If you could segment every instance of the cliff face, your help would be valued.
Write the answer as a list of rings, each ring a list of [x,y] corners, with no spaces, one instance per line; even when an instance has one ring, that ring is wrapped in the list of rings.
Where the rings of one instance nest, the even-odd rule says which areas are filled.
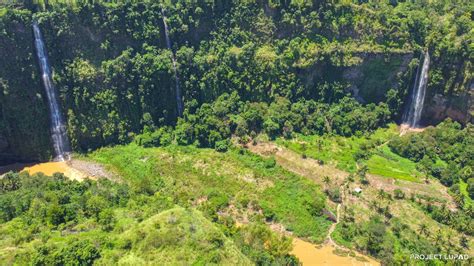
[[[372,54],[360,55],[363,60],[361,64],[347,68],[343,72],[342,78],[350,84],[349,90],[354,97],[361,103],[375,103],[388,101],[387,96],[388,90],[393,89],[407,103],[414,84],[414,74],[417,70],[418,60],[413,53],[407,54]],[[474,110],[474,82],[471,82],[468,89],[458,93],[443,93],[434,85],[428,85],[422,117],[422,125],[435,125],[448,118],[450,118],[463,124],[474,122],[473,118]],[[402,102],[398,107],[398,118],[401,118],[406,107]],[[446,86],[446,82],[440,82],[441,84]],[[433,73],[430,73],[431,77],[435,78]]]
[[[30,12],[15,12],[0,16],[0,28],[4,27],[0,34],[0,58],[2,58],[0,65],[0,164],[16,161],[44,160],[50,157],[50,147],[48,109],[46,98],[40,82],[40,77],[37,64],[32,33],[30,26]]]
[[[349,90],[356,99],[362,103],[368,103],[372,102],[377,103],[387,100],[386,95],[389,89],[394,89],[403,95],[407,95],[407,89],[410,83],[411,69],[409,69],[409,64],[413,58],[413,53],[399,54],[390,54],[374,53],[372,54],[362,54],[358,56],[362,58],[362,63],[355,66],[346,68],[343,72],[342,79],[350,84]]]
[[[469,90],[460,95],[447,97],[439,93],[429,93],[428,97],[425,100],[425,107],[423,112],[422,119],[425,125],[431,125],[439,123],[448,117],[463,124],[470,122],[470,123],[474,123],[474,85],[472,82]]]
[[[191,14],[168,10],[179,70],[189,106],[196,107],[203,103],[212,101],[226,89],[235,90],[232,84],[244,85],[247,99],[268,101],[273,95],[258,95],[256,86],[268,83],[263,92],[289,88],[295,101],[299,96],[324,101],[313,93],[320,84],[329,84],[326,90],[345,89],[362,103],[387,102],[396,121],[402,115],[413,84],[419,56],[410,45],[396,48],[380,45],[359,46],[364,43],[356,36],[376,34],[365,28],[356,34],[345,27],[327,32],[321,17],[306,26],[321,35],[317,38],[310,34],[302,34],[306,29],[283,19],[276,10],[266,6],[264,10],[268,17],[254,10],[246,15],[256,20],[254,24],[246,25],[237,13],[234,23],[240,23],[242,27],[231,32],[220,32],[215,22],[224,12],[207,13],[199,8],[189,8]],[[126,142],[145,125],[156,126],[169,125],[175,122],[175,104],[172,89],[174,83],[170,53],[163,40],[161,7],[137,5],[101,5],[84,7],[79,9],[36,13],[45,38],[64,115],[67,117],[69,134],[75,151],[92,149],[106,145]],[[50,158],[51,150],[47,102],[38,69],[31,28],[32,13],[23,9],[4,13],[0,11],[0,112],[0,163],[13,160],[42,160]],[[452,71],[466,59],[460,55],[454,56],[438,53],[431,72],[422,120],[426,124],[436,124],[448,117],[464,123],[472,121],[473,107],[473,85],[466,91],[466,73],[470,73],[470,65],[458,74]],[[255,76],[265,76],[267,71],[256,73],[260,68],[251,65],[255,56],[270,69],[281,64],[285,78],[275,75],[259,80]],[[214,76],[218,77],[216,95],[207,96],[203,91],[210,84],[201,80],[214,80]],[[228,48],[233,64],[222,65],[222,56]],[[219,39],[231,38],[225,34],[232,34],[232,44]],[[335,39],[335,32],[340,32],[340,41],[328,41]],[[241,73],[246,74],[245,79],[235,79]],[[351,35],[349,45],[342,41]],[[332,84],[342,85],[335,89]]]

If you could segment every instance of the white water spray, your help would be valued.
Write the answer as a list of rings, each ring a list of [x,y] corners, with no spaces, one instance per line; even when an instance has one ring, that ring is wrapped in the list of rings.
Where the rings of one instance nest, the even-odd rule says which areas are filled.
[[[65,123],[61,113],[57,96],[52,80],[52,76],[46,50],[38,24],[33,21],[33,28],[35,40],[35,45],[43,81],[49,105],[51,126],[51,135],[55,157],[54,161],[61,161],[68,160],[70,156],[71,148],[70,150],[69,140],[67,136]]]
[[[179,78],[177,68],[177,64],[176,60],[175,55],[172,49],[172,44],[169,35],[169,29],[166,21],[167,19],[164,8],[162,7],[161,12],[162,10],[162,15],[164,27],[165,33],[164,31],[167,47],[172,53],[172,60],[175,79],[175,90],[177,106],[177,112],[178,116],[181,116],[183,112],[183,105],[181,91]]]
[[[428,51],[424,55],[423,65],[421,71],[417,71],[417,75],[415,81],[414,87],[412,92],[410,104],[404,116],[403,123],[407,125],[411,128],[415,128],[419,127],[419,123],[420,121],[425,99],[426,90],[428,79],[428,74],[430,61],[430,57]]]

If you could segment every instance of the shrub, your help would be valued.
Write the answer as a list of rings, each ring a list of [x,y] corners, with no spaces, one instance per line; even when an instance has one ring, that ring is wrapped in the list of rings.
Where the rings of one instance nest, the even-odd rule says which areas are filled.
[[[272,168],[276,166],[276,161],[274,157],[272,157],[268,159],[265,159],[264,164],[265,168],[270,169],[268,168]]]
[[[339,188],[335,188],[327,190],[328,197],[334,202],[341,202],[340,192]]]
[[[225,152],[229,149],[229,145],[230,145],[228,140],[220,140],[222,141],[217,141],[215,144],[215,150],[218,152]]]
[[[395,199],[404,199],[405,197],[405,193],[399,189],[395,189],[394,191],[394,195]]]

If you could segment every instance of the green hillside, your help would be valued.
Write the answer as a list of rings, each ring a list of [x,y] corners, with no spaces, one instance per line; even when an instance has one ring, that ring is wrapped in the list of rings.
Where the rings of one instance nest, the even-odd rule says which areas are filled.
[[[97,0],[0,0],[0,265],[308,265],[314,257],[327,259],[332,264],[363,262],[363,256],[385,265],[472,265],[474,253],[474,186],[473,1],[421,0],[417,1],[313,0],[171,0],[147,1]],[[51,176],[6,171],[34,165],[61,171]],[[428,261],[412,258],[414,254],[467,254],[471,259],[455,260],[448,257]]]

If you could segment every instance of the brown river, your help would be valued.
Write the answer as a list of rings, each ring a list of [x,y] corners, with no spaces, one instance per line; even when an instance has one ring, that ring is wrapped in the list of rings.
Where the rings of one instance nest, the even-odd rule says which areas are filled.
[[[333,265],[342,266],[346,265],[357,266],[378,266],[380,263],[364,255],[354,252],[357,256],[341,255],[337,255],[336,248],[330,244],[324,244],[320,246],[316,246],[316,245],[298,238],[294,238],[293,243],[293,247],[291,254],[295,255],[303,265]],[[41,172],[47,175],[51,175],[57,172],[59,172],[72,179],[81,180],[88,176],[84,173],[72,167],[66,162],[45,162],[47,163],[31,164],[16,164],[0,167],[0,175],[5,173],[11,170],[16,171],[26,171],[32,174]]]
[[[32,175],[41,172],[45,174],[50,176],[57,172],[62,173],[66,176],[72,179],[77,180],[81,180],[87,177],[87,175],[80,171],[71,167],[67,162],[44,162],[46,163],[30,164],[19,164],[19,163],[6,166],[0,167],[0,175],[5,173],[9,171],[18,171],[20,172],[25,171]]]
[[[294,238],[293,243],[293,249],[291,253],[296,256],[303,265],[332,265],[342,266],[346,265],[361,266],[374,266],[381,264],[371,258],[355,252],[356,256],[352,257],[348,255],[344,256],[335,254],[336,248],[329,244],[325,244],[319,247],[312,243],[296,238]]]

